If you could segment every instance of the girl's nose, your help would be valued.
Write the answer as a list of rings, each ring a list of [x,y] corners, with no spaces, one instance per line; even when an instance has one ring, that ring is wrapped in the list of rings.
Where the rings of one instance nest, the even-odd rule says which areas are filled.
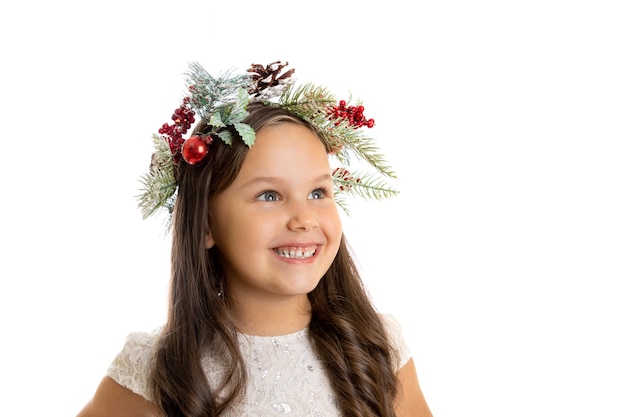
[[[311,230],[318,226],[317,218],[313,210],[309,206],[308,202],[303,202],[305,203],[292,204],[290,208],[290,215],[288,223],[288,229],[296,231],[306,231]]]

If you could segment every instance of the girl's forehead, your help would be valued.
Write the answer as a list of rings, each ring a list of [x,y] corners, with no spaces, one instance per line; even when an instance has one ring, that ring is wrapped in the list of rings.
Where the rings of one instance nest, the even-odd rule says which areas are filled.
[[[249,153],[266,152],[272,152],[276,155],[280,155],[289,152],[301,152],[304,150],[325,149],[323,142],[317,135],[305,126],[297,124],[284,123],[267,126],[257,132],[255,144],[250,147]]]
[[[324,145],[316,135],[304,126],[289,124],[268,127],[259,131],[254,145],[250,148],[244,161],[239,176],[277,176],[310,173],[317,175],[330,172],[330,166],[328,156]]]

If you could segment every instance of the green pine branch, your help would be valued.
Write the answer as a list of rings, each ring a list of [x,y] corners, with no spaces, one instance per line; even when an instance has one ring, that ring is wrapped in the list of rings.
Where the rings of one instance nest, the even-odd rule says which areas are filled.
[[[348,215],[350,215],[349,206],[347,201],[347,197],[345,193],[337,187],[335,187],[334,194],[334,198],[336,205],[340,208]]]
[[[285,90],[279,99],[279,106],[287,109],[300,117],[309,118],[317,114],[322,114],[325,118],[327,106],[336,104],[336,100],[333,94],[327,88],[311,83],[307,83],[299,86],[292,84]]]
[[[337,104],[335,97],[327,88],[310,83],[299,86],[292,85],[284,92],[279,101],[280,105],[308,122],[313,126],[318,128],[318,132],[331,149],[338,149],[335,154],[338,160],[343,164],[349,165],[351,153],[359,159],[368,163],[384,176],[395,178],[395,173],[371,137],[364,135],[362,128],[356,129],[346,119],[328,119],[328,108]]]
[[[376,144],[374,139],[364,135],[361,130],[357,130],[350,126],[346,129],[342,128],[340,124],[333,133],[341,135],[346,148],[342,149],[337,155],[338,159],[345,159],[349,160],[349,156],[348,151],[352,151],[359,159],[368,163],[383,175],[392,178],[396,178],[396,174]]]
[[[187,84],[190,89],[191,98],[191,102],[194,109],[201,118],[208,120],[215,111],[220,107],[232,107],[232,103],[238,103],[241,99],[241,90],[247,91],[252,82],[249,74],[234,74],[232,70],[226,71],[216,78],[211,76],[199,63],[190,63],[188,72],[185,74]],[[245,94],[247,100],[249,95]]]
[[[153,135],[153,143],[155,148],[150,171],[140,177],[141,193],[138,197],[138,206],[142,213],[144,219],[151,216],[161,208],[166,207],[169,213],[172,213],[177,185],[174,176],[174,171],[173,158],[167,142],[157,135]]]
[[[347,195],[357,195],[368,200],[381,200],[390,198],[400,193],[382,177],[375,173],[360,171],[350,172],[349,176],[335,175],[333,177],[335,188],[339,190],[339,194],[343,193]]]

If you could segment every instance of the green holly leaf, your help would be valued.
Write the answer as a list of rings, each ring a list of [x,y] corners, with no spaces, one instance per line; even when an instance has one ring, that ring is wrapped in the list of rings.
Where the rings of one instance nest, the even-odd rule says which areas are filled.
[[[216,111],[211,116],[209,122],[210,125],[214,127],[225,127],[225,125],[223,121],[222,122],[222,117],[220,112]]]
[[[234,127],[240,135],[245,144],[250,147],[254,144],[256,137],[254,129],[250,126],[246,124],[242,123],[233,123]]]
[[[228,145],[232,145],[233,136],[231,132],[227,130],[223,130],[217,134],[224,143]]]
[[[232,104],[231,111],[229,118],[229,123],[233,124],[241,122],[248,116],[247,107],[249,103],[249,97],[248,92],[244,89],[240,87],[237,91],[237,96],[236,101]]]

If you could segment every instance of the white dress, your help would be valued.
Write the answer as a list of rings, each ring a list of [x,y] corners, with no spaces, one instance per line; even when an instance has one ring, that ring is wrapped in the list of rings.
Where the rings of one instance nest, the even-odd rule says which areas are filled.
[[[239,344],[247,366],[248,382],[246,392],[240,403],[226,416],[253,417],[287,416],[292,417],[339,417],[341,414],[335,404],[335,397],[320,361],[313,351],[308,335],[308,328],[294,333],[281,336],[254,336],[239,334]],[[154,351],[159,334],[158,330],[151,333],[130,333],[122,350],[113,361],[106,374],[121,385],[151,401],[153,400],[149,387],[149,376],[154,365]],[[381,315],[394,348],[398,350],[397,371],[410,360],[410,352],[402,334],[398,321],[392,315]],[[221,367],[207,355],[203,360],[203,366],[211,385],[215,387],[221,376]]]

